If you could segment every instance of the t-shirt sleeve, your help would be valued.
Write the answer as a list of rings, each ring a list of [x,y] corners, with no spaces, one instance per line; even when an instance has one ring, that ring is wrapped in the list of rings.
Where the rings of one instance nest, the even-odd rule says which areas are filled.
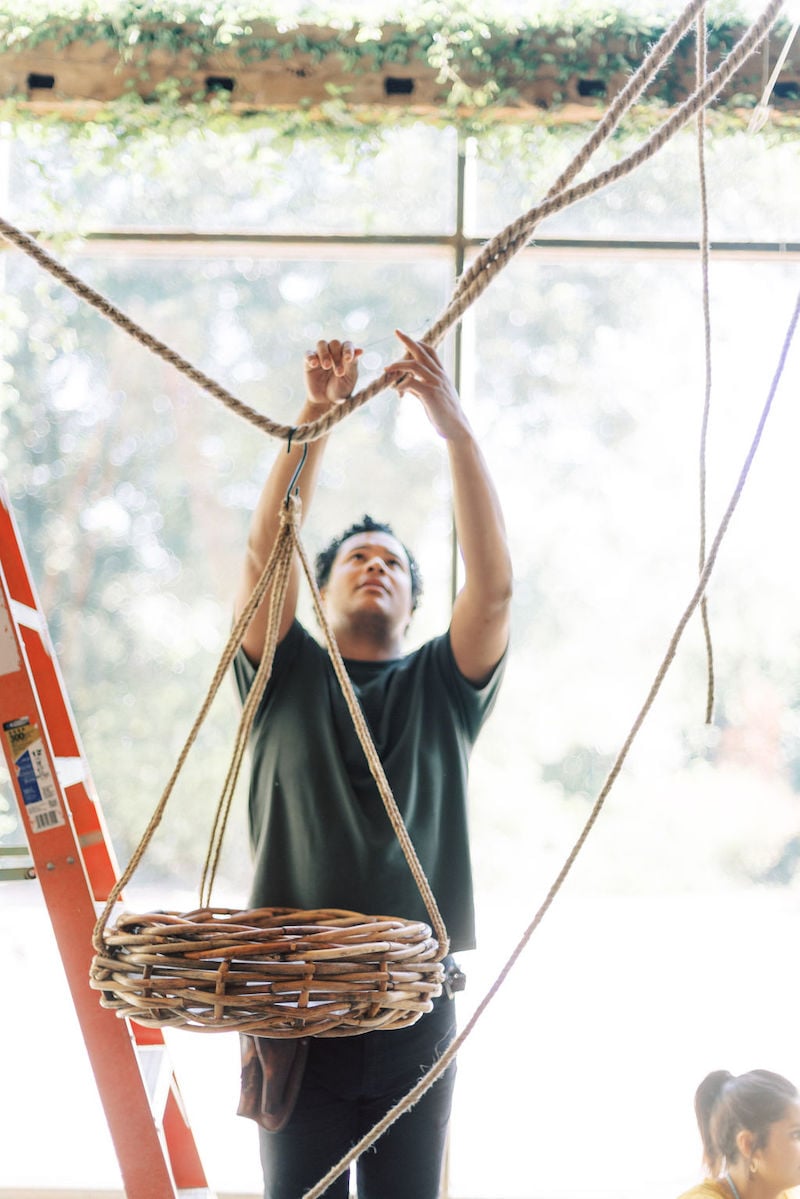
[[[489,679],[479,687],[465,677],[458,668],[452,648],[448,631],[430,643],[432,654],[437,668],[444,680],[463,728],[473,741],[489,714],[496,700],[505,670],[506,654],[500,660]]]
[[[286,635],[276,647],[271,673],[262,702],[266,699],[272,689],[278,682],[300,650],[304,638],[308,636],[299,621],[295,620]],[[258,667],[250,659],[240,646],[233,660],[233,669],[236,686],[241,700],[245,700],[254,682]]]

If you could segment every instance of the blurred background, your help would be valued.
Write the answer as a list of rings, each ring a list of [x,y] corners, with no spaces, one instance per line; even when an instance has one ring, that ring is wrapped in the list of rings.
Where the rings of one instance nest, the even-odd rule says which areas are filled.
[[[691,1097],[708,1069],[767,1067],[800,1079],[795,1023],[800,872],[800,572],[796,544],[799,364],[796,348],[708,591],[717,680],[713,724],[705,725],[706,663],[698,618],[690,622],[662,691],[563,891],[461,1054],[447,1186],[453,1199],[634,1199],[645,1174],[654,1199],[672,1199],[701,1175]],[[699,441],[704,389],[702,281],[696,242],[700,219],[696,134],[688,130],[632,176],[549,220],[464,317],[458,359],[452,335],[443,347],[503,497],[516,575],[512,648],[503,692],[473,756],[471,799],[480,947],[461,962],[470,979],[459,1010],[466,1020],[526,928],[572,845],[645,697],[699,573]],[[302,354],[321,337],[346,335],[363,348],[362,379],[369,380],[397,355],[396,326],[419,336],[445,305],[458,273],[484,240],[539,200],[586,136],[584,129],[505,127],[471,137],[446,125],[408,124],[336,139],[269,131],[126,139],[90,123],[79,137],[43,123],[0,138],[0,208],[12,222],[48,232],[58,255],[89,284],[245,401],[277,420],[291,422],[302,401]],[[1,464],[117,855],[125,864],[140,839],[207,688],[226,637],[250,512],[273,457],[284,448],[226,410],[95,313],[19,253],[0,254]],[[738,246],[711,259],[712,397],[708,466],[709,531],[712,536],[731,495],[777,364],[798,287],[797,257],[776,248],[797,239],[800,168],[796,141],[767,131],[710,137],[707,151],[711,239]],[[5,1086],[0,1089],[1,1186],[119,1187],[119,1177],[38,888],[34,881],[0,888],[0,936],[10,984],[0,990]],[[335,428],[304,540],[312,553],[363,511],[391,521],[422,562],[426,597],[411,629],[414,643],[446,627],[451,599],[452,519],[444,449],[413,398],[382,394]],[[132,910],[195,907],[201,866],[239,715],[232,685],[223,689],[126,899]],[[261,1186],[255,1130],[237,1117],[238,1039],[169,1033],[177,1073],[211,1180],[220,1192],[256,1194]],[[215,901],[244,903],[250,871],[242,794],[230,822]],[[0,842],[21,840],[8,783],[0,792]],[[593,159],[592,171],[627,154],[642,138],[628,131]],[[46,1049],[51,1062],[44,1077],[29,1062]]]

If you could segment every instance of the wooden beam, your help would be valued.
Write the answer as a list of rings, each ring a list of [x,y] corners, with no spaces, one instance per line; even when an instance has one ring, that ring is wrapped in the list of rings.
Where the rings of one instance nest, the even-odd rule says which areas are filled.
[[[419,115],[444,114],[451,99],[452,83],[422,56],[406,55],[406,60],[378,65],[361,44],[358,58],[347,58],[357,45],[355,32],[308,26],[283,32],[270,25],[252,26],[251,44],[271,44],[270,52],[253,61],[241,45],[200,56],[191,45],[172,51],[155,46],[124,51],[107,40],[78,40],[62,46],[52,41],[0,51],[0,98],[13,99],[29,111],[81,120],[130,94],[157,105],[161,89],[169,87],[179,102],[199,101],[224,93],[234,113],[303,108],[320,110],[335,97],[354,110],[397,110]],[[636,39],[605,39],[600,35],[580,51],[580,65],[568,41],[549,29],[534,37],[530,31],[505,64],[500,45],[483,47],[495,67],[495,78],[468,64],[459,71],[464,83],[473,89],[497,80],[502,88],[498,104],[485,107],[486,115],[501,119],[524,119],[547,113],[561,121],[596,120],[646,52]],[[694,49],[688,38],[647,94],[667,104],[678,102],[693,90]],[[766,73],[761,52],[749,58],[715,108],[730,106],[740,95],[760,96]],[[800,110],[800,48],[795,47],[781,74],[772,102],[777,113]],[[314,53],[296,53],[293,49],[301,35],[314,47]],[[718,50],[709,54],[711,70],[723,57]],[[384,28],[383,41],[399,32],[395,27]],[[346,62],[357,61],[357,70],[348,71]],[[180,48],[180,37],[171,39]]]

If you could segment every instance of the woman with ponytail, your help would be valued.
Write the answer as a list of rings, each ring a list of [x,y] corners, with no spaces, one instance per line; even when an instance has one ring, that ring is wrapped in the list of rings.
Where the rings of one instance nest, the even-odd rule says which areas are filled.
[[[703,1146],[703,1156],[707,1174],[706,1181],[685,1194],[681,1199],[787,1199],[785,1192],[800,1185],[800,1096],[794,1086],[780,1075],[764,1070],[754,1070],[738,1076],[722,1071],[711,1072],[701,1083],[695,1095],[695,1110]]]

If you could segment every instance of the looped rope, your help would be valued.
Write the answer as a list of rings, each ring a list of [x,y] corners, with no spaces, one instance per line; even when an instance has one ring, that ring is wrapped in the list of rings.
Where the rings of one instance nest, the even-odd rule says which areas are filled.
[[[678,621],[654,680],[585,823],[577,839],[540,906],[495,979],[467,1022],[441,1056],[406,1095],[305,1194],[301,1199],[319,1199],[331,1184],[364,1152],[380,1138],[396,1120],[417,1103],[449,1066],[506,979],[555,900],[597,821],[641,728],[657,697],[674,658],[686,627],[704,594],[718,556],[719,550],[739,501],[762,437],[800,318],[800,295],[798,295],[781,350],[778,363],[750,445],[733,492],[711,545],[693,595]]]
[[[697,116],[697,149],[701,215],[700,246],[705,377],[699,452],[699,531],[698,567],[701,573],[705,564],[707,535],[707,453],[712,391],[712,371],[709,216],[705,148],[705,110],[701,109]],[[715,691],[715,669],[713,645],[708,609],[708,598],[705,593],[700,600],[700,614],[706,660],[706,692],[705,723],[711,725],[713,718]],[[707,76],[707,28],[704,8],[697,20],[696,77],[700,84]]]
[[[441,914],[404,823],[370,734],[369,729],[356,696],[325,612],[320,593],[302,542],[297,535],[295,544],[313,599],[315,612],[325,635],[328,651],[358,737],[395,833],[399,841],[430,918],[433,931],[439,945],[437,960],[443,959],[449,951],[449,940]]]
[[[270,587],[271,591],[264,651],[244,704],[229,765],[215,813],[201,880],[200,907],[208,908],[230,810],[253,722],[271,674],[294,552],[298,555],[312,594],[315,611],[325,636],[329,655],[370,770],[391,823],[427,911],[439,946],[434,960],[441,961],[449,951],[449,940],[443,918],[398,808],[323,607],[316,581],[299,535],[300,499],[292,494],[281,507],[279,532],[268,560],[247,603],[230,634],[206,696],[173,771],[142,838],[123,873],[113,887],[93,932],[93,946],[99,953],[104,947],[104,933],[113,907],[141,861],[161,819],[187,757],[253,617]]]
[[[625,113],[633,105],[661,68],[697,14],[704,6],[706,0],[691,0],[645,57],[635,72],[612,101],[603,117],[581,148],[547,192],[546,200],[558,196],[580,172],[600,145],[611,135]],[[507,242],[512,244],[515,252],[527,243],[532,228],[524,217],[519,219],[527,226],[517,234],[509,235],[510,225],[489,242],[461,277],[454,293],[454,299],[464,293],[490,262],[504,249]]]
[[[745,33],[720,65],[639,149],[614,166],[601,172],[584,183],[552,195],[520,217],[489,242],[462,279],[449,306],[423,339],[436,345],[444,333],[483,292],[494,277],[527,242],[536,226],[546,217],[554,214],[625,176],[650,158],[725,86],[746,59],[761,44],[785,0],[771,0],[762,14]],[[700,5],[694,0],[689,7],[695,13]]]
[[[699,10],[704,0],[691,0],[609,108],[607,115],[541,204],[534,207],[491,239],[457,284],[447,308],[421,338],[434,348],[502,268],[526,245],[535,227],[545,218],[621,179],[650,158],[727,84],[748,56],[759,46],[783,6],[784,0],[770,0],[760,16],[748,29],[720,65],[639,149],[611,168],[574,187],[566,187],[603,138],[607,137],[658,69]],[[149,333],[53,257],[34,239],[0,216],[0,235],[34,259],[39,265],[145,347],[163,359],[235,413],[273,437],[298,443],[313,441],[325,435],[338,422],[393,383],[385,373],[316,420],[297,426],[278,423],[246,404],[155,336]]]
[[[433,347],[528,240],[539,222],[627,175],[652,156],[727,84],[748,56],[760,45],[783,5],[783,0],[771,0],[716,71],[699,82],[694,92],[641,147],[615,166],[576,187],[567,187],[603,138],[607,137],[661,64],[704,2],[691,0],[609,109],[603,121],[543,200],[490,241],[459,281],[445,311],[422,337]],[[696,590],[678,624],[656,678],[579,837],[542,904],[497,979],[461,1033],[412,1091],[303,1198],[315,1199],[404,1112],[417,1101],[449,1065],[552,904],[591,831],[670,666],[688,620],[702,600],[722,540],[739,499],[760,439],[798,320],[798,300],[773,383],[739,481],[702,568]],[[307,442],[325,435],[335,424],[388,385],[386,373],[321,418],[300,426],[280,425],[252,409],[136,323],[49,255],[34,239],[0,217],[0,234],[26,253],[88,303],[236,413],[269,434],[288,441]],[[233,629],[200,715],[137,851],[113,890],[96,926],[93,939],[96,949],[102,948],[102,934],[114,903],[138,864],[160,819],[183,762],[251,619],[273,578],[275,587],[285,586],[283,553],[291,554],[294,543],[315,594],[312,574],[296,532],[296,506],[288,504],[277,542],[252,597]],[[348,696],[343,678],[349,683],[338,650],[333,650],[330,639],[328,648],[351,713],[372,772],[430,914],[441,947],[448,943],[435,902],[427,904],[426,881],[390,792],[354,694]],[[212,884],[233,789],[247,737],[239,737],[218,809],[203,878],[203,888]],[[267,625],[276,629],[280,610],[274,593]],[[323,611],[315,593],[318,616]],[[283,549],[284,531],[289,549]]]
[[[247,603],[233,626],[227,643],[224,648],[207,693],[170,777],[139,843],[122,873],[112,888],[105,906],[98,919],[93,934],[93,947],[99,952],[103,946],[103,934],[112,910],[124,888],[131,879],[163,817],[166,806],[190,751],[206,718],[222,682],[229,670],[247,629],[274,578],[279,559],[287,552],[284,543],[288,538],[288,533],[282,524],[272,551]],[[203,876],[204,882],[208,869],[208,858]]]

